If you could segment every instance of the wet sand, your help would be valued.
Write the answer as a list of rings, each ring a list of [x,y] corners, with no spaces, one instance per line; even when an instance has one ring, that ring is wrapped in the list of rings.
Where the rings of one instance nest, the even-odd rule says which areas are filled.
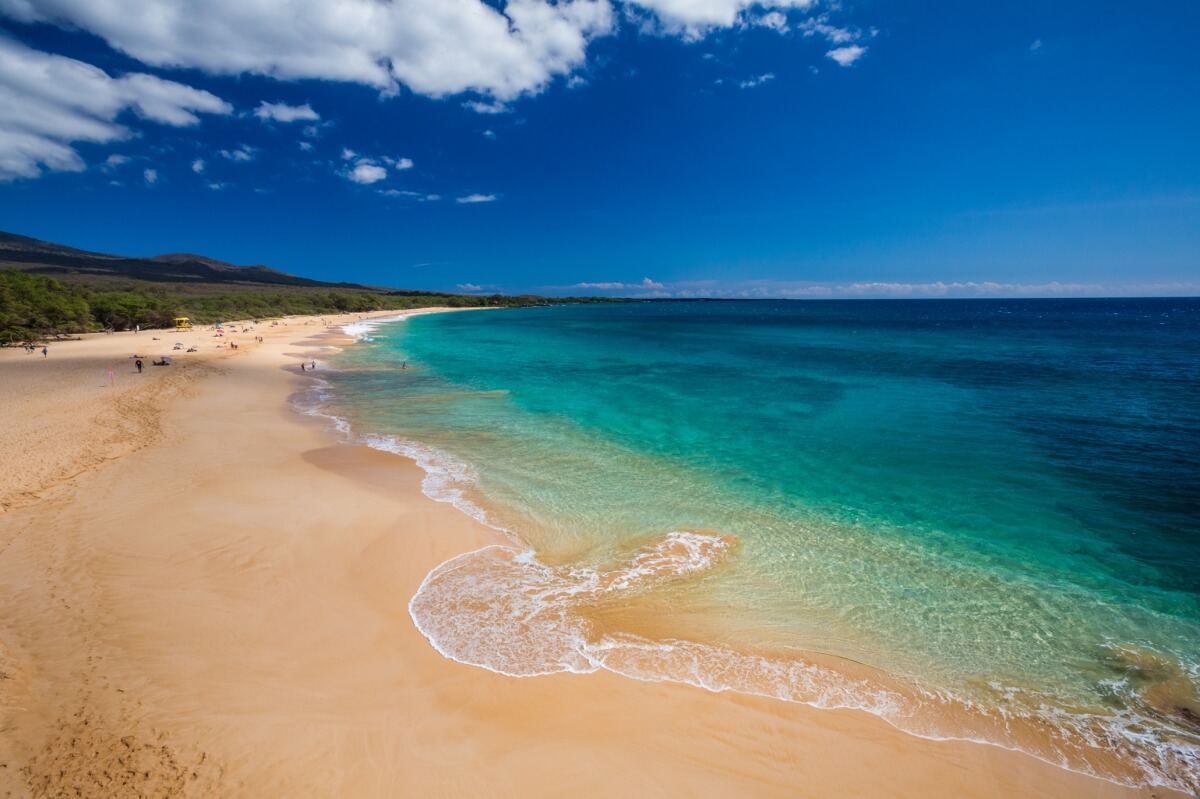
[[[420,470],[400,457],[338,442],[325,425],[292,412],[287,397],[303,387],[299,358],[320,360],[332,340],[319,320],[295,320],[232,337],[240,349],[218,348],[210,331],[102,335],[51,345],[48,359],[0,349],[0,507],[0,796],[609,797],[1151,797],[1177,794],[1126,789],[991,746],[916,739],[861,711],[823,711],[756,697],[712,693],[682,685],[638,682],[607,673],[515,679],[455,663],[437,654],[411,623],[406,605],[428,572],[448,558],[495,541],[493,531],[420,494]],[[197,344],[200,351],[137,376],[128,354],[168,355],[175,339]]]

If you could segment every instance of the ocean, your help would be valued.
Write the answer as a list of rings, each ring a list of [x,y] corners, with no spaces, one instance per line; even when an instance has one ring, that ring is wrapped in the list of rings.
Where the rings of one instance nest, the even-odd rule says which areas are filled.
[[[515,676],[607,669],[642,680],[669,680],[826,707],[858,707],[916,735],[990,742],[1122,783],[1196,790],[1200,777],[1200,299],[1082,299],[625,303],[446,313],[355,327],[361,341],[335,357],[309,407],[337,419],[345,436],[416,460],[426,470],[425,491],[500,530],[501,544],[455,558],[432,573],[408,606],[414,621],[438,651],[455,660]]]

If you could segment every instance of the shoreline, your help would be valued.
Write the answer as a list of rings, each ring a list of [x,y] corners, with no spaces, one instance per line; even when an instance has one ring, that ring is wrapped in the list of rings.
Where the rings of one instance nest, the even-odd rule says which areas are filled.
[[[1122,741],[1109,741],[1111,748],[1083,746],[1083,739],[1103,740],[1105,729],[1080,729],[1074,739],[1040,717],[997,714],[943,692],[931,692],[866,663],[819,651],[744,649],[721,643],[724,637],[678,639],[668,628],[650,624],[649,638],[641,635],[638,621],[615,637],[594,642],[586,629],[573,629],[572,621],[603,629],[607,623],[567,601],[547,609],[549,627],[536,606],[511,606],[507,597],[525,592],[591,595],[573,575],[547,576],[556,570],[510,529],[488,522],[506,513],[476,491],[458,486],[451,497],[428,484],[445,476],[446,469],[473,468],[423,443],[359,429],[356,440],[419,464],[427,475],[422,491],[431,499],[450,504],[494,530],[496,540],[481,549],[458,555],[430,572],[408,605],[414,623],[435,649],[450,660],[512,678],[541,677],[558,673],[589,674],[604,671],[640,682],[672,682],[718,694],[727,692],[766,698],[816,709],[861,711],[881,719],[900,732],[931,742],[957,741],[1024,754],[1056,767],[1130,788],[1154,771],[1128,751],[1120,754]],[[714,566],[732,542],[706,534],[676,532],[642,545],[639,557],[674,559],[669,550],[684,537],[708,552]],[[456,632],[465,622],[486,632],[465,637]],[[438,599],[428,596],[436,593],[454,621],[441,624]],[[597,580],[624,579],[620,565],[613,574],[596,573]],[[350,421],[326,410],[323,414],[341,428]],[[523,631],[507,630],[510,618],[522,618]],[[680,561],[674,566],[688,572],[698,564]],[[476,495],[472,500],[456,495],[462,490]],[[511,650],[520,653],[514,657],[497,654]],[[506,579],[497,577],[497,567],[506,571]],[[1151,790],[1173,790],[1158,783]]]
[[[291,319],[262,343],[197,359],[169,375],[150,370],[157,384],[101,388],[93,368],[134,337],[100,335],[54,371],[10,363],[32,355],[0,353],[0,368],[13,375],[0,399],[20,403],[22,424],[4,438],[4,463],[29,463],[40,446],[80,457],[80,469],[32,469],[49,481],[33,489],[29,468],[0,472],[6,511],[0,514],[0,710],[0,795],[53,795],[79,787],[85,795],[551,796],[563,793],[728,796],[1133,797],[1170,796],[1172,791],[1124,788],[994,746],[917,738],[863,712],[815,709],[778,700],[629,679],[608,672],[512,679],[441,657],[413,625],[406,605],[428,573],[446,560],[495,542],[498,536],[453,507],[422,495],[417,465],[390,453],[338,442],[326,424],[292,411],[287,398],[303,385],[293,364],[343,333]],[[51,348],[66,361],[73,342]]]

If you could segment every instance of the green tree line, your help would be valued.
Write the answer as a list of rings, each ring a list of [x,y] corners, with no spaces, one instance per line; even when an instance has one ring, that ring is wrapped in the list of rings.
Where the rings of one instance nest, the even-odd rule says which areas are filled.
[[[538,296],[478,295],[455,295],[410,291],[372,291],[315,289],[245,288],[225,294],[183,297],[156,290],[104,291],[70,284],[48,276],[34,275],[16,270],[0,270],[0,345],[113,328],[117,330],[173,327],[175,317],[187,316],[197,325],[239,319],[259,319],[290,315],[306,315],[395,310],[437,306],[460,307],[510,307],[547,304],[552,301]],[[553,302],[602,301],[595,298],[562,298]]]
[[[65,284],[52,278],[30,275],[14,270],[0,271],[0,343],[10,343],[32,339],[41,335],[76,332],[92,329],[94,322],[91,308],[82,291],[69,289]]]

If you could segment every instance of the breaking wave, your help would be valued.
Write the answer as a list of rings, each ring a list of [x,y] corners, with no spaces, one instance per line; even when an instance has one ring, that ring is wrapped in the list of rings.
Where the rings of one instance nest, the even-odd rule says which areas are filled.
[[[1151,700],[1148,694],[1190,684],[1170,659],[1130,647],[1114,649],[1113,657],[1128,674],[1110,687],[1124,698],[1121,710],[1091,712],[1067,708],[1053,697],[1024,688],[993,684],[994,701],[982,702],[897,681],[871,668],[835,658],[791,653],[766,655],[684,640],[651,640],[631,634],[597,632],[589,613],[640,594],[664,590],[713,570],[733,555],[738,544],[734,536],[675,531],[638,549],[623,562],[605,570],[576,565],[551,566],[539,561],[531,551],[497,545],[460,555],[432,570],[410,601],[409,612],[418,629],[439,653],[453,660],[514,677],[530,677],[561,672],[583,674],[605,669],[637,680],[681,682],[715,692],[732,691],[828,709],[858,709],[876,715],[905,732],[933,740],[965,740],[1021,751],[1059,766],[1130,786],[1161,786],[1191,792],[1200,781],[1200,726],[1184,695]],[[1139,680],[1155,688],[1148,692],[1133,685]]]
[[[372,341],[371,334],[374,330],[382,325],[394,322],[405,321],[413,315],[401,313],[394,316],[383,317],[353,322],[343,326],[342,331],[357,341]]]

